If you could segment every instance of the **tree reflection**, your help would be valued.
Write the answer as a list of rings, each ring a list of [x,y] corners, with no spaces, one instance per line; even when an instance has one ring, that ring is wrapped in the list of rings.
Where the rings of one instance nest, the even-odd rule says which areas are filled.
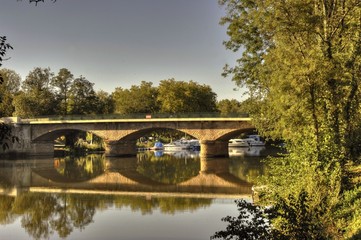
[[[14,222],[15,218],[11,212],[15,199],[14,198],[9,196],[5,196],[1,195],[0,198],[0,224],[4,225],[7,224]]]
[[[102,210],[114,207],[120,209],[127,207],[135,212],[138,211],[144,215],[153,213],[157,209],[166,214],[174,214],[178,211],[193,210],[210,206],[212,199],[184,198],[169,197],[159,198],[140,196],[97,195],[77,194],[34,193],[29,192],[25,192],[15,197],[7,196],[0,196],[0,224],[5,225],[10,224],[20,217],[22,226],[31,237],[35,239],[47,239],[56,233],[62,238],[68,237],[75,229],[82,230],[92,223],[97,210]]]
[[[247,157],[249,158],[234,159],[230,158],[230,173],[231,173],[240,179],[249,182],[255,182],[258,177],[263,175],[265,173],[266,169],[265,168],[265,164],[261,161],[263,161],[263,157]]]
[[[23,194],[16,198],[13,208],[13,212],[22,215],[21,223],[23,228],[35,239],[49,238],[53,233],[51,226],[51,220],[53,219],[56,212],[57,203],[57,199],[53,196],[49,194],[46,194],[39,196],[39,194],[31,194]]]
[[[159,207],[162,213],[174,214],[178,211],[192,210],[193,211],[202,207],[205,207],[210,205],[212,201],[211,199],[206,199],[186,198],[161,198],[163,199],[159,199]]]
[[[103,173],[105,168],[105,159],[103,155],[95,154],[92,154],[80,157],[68,156],[64,158],[59,158],[55,160],[56,164],[55,165],[56,169],[60,174],[64,176],[70,180],[79,181],[83,181],[88,180],[97,176]]]
[[[177,158],[173,156],[168,154],[164,154],[161,156],[156,156],[151,152],[145,152],[138,155],[138,164],[137,171],[141,174],[150,178],[155,181],[167,184],[176,184],[187,180],[199,174],[200,166],[199,157],[192,158],[187,156],[181,158]]]

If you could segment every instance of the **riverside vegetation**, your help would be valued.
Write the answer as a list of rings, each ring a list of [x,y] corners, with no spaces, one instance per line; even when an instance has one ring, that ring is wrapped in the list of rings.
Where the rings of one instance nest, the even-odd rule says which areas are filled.
[[[222,220],[228,222],[227,229],[216,233],[212,238],[235,239],[361,239],[361,191],[360,150],[361,117],[360,113],[361,49],[361,2],[354,0],[311,0],[273,1],[253,0],[249,1],[219,0],[220,4],[226,8],[227,14],[222,18],[221,23],[227,25],[230,39],[224,43],[227,49],[242,53],[235,66],[225,66],[224,74],[232,76],[237,85],[248,87],[250,96],[258,107],[253,109],[251,115],[257,128],[263,135],[273,139],[284,139],[288,153],[282,156],[267,159],[269,170],[258,182],[260,198],[259,207],[242,201],[237,202],[240,212],[238,217],[227,217]],[[250,214],[254,216],[251,220],[246,217]]]

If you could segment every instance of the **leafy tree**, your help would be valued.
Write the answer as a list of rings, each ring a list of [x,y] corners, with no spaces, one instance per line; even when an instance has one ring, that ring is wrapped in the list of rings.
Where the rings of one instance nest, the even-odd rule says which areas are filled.
[[[7,140],[8,141],[10,137],[11,139],[11,129],[9,126],[2,122],[0,122],[0,144],[4,151],[8,146]],[[0,68],[2,65],[2,61],[3,61],[6,54],[7,50],[12,49],[12,46],[8,43],[6,41],[6,37],[4,36],[0,36]],[[9,96],[5,98],[5,93],[0,90],[1,91],[0,100],[1,105],[2,105],[6,106],[8,103]],[[3,84],[4,80],[3,72],[2,74],[0,71],[0,84]],[[1,114],[0,112],[0,116],[3,116],[8,113],[3,109]],[[5,107],[1,106],[1,109]],[[5,103],[2,102],[5,100]]]
[[[10,93],[15,95],[16,94],[20,91],[21,82],[21,78],[20,75],[13,70],[12,70],[4,68],[0,70],[1,75],[4,77],[4,83],[6,86],[6,87]]]
[[[60,68],[58,75],[53,78],[51,82],[51,85],[55,88],[56,98],[60,105],[59,108],[59,113],[62,115],[66,115],[68,114],[68,110],[70,90],[72,84],[74,80],[73,78],[73,74],[67,69],[66,68],[62,68],[61,70]]]
[[[167,80],[162,80],[159,85],[158,90],[158,97],[157,99],[160,105],[160,112],[169,113],[196,112],[216,112],[216,95],[208,85],[201,85],[193,81],[187,82],[181,81],[177,81],[174,79],[169,79]]]
[[[56,113],[56,108],[57,104],[53,90],[51,85],[50,85],[53,74],[49,68],[42,68],[38,67],[31,71],[28,75],[23,83],[21,87],[22,89],[18,95],[14,97],[15,115],[22,117],[31,117],[48,115],[52,115]]]
[[[220,22],[227,26],[230,39],[224,43],[227,48],[234,51],[243,51],[235,66],[225,66],[224,75],[231,75],[238,86],[247,86],[252,99],[258,104],[253,115],[254,123],[261,134],[275,139],[280,137],[286,141],[289,154],[282,158],[270,160],[270,176],[264,181],[268,188],[265,197],[274,203],[276,193],[290,201],[304,189],[313,196],[310,205],[314,206],[327,201],[327,206],[323,206],[320,219],[332,219],[342,197],[353,185],[349,184],[346,169],[347,163],[357,162],[360,155],[360,109],[359,105],[361,72],[361,21],[361,2],[352,0],[335,1],[331,0],[317,0],[269,1],[257,0],[247,1],[219,0],[220,4],[226,6],[227,14]],[[334,233],[332,224],[335,221],[322,221],[323,226]],[[360,218],[360,214],[354,211],[353,219]],[[336,234],[329,238],[339,238]]]
[[[268,222],[267,217],[267,212],[259,206],[256,206],[242,199],[240,200],[235,200],[238,208],[239,216],[235,217],[229,216],[222,218],[222,222],[223,221],[228,223],[226,230],[222,230],[215,233],[210,239],[223,239],[230,240],[234,239],[241,240],[271,240],[271,228]]]
[[[82,76],[78,77],[73,82],[70,89],[70,94],[69,98],[70,110],[69,112],[72,114],[79,114],[77,115],[86,114],[91,114],[96,113],[96,105],[97,101],[96,94],[93,88],[94,83],[92,83]]]
[[[158,111],[158,107],[156,101],[158,93],[157,88],[153,87],[151,82],[142,81],[140,86],[132,85],[130,89],[124,89],[120,87],[116,88],[112,95],[115,105],[115,113],[125,114],[134,113],[154,113]]]
[[[218,102],[217,103],[217,108],[220,113],[224,116],[228,116],[229,114],[236,113],[240,112],[240,102],[234,99],[228,100],[230,99],[224,99]]]
[[[0,36],[0,68],[2,65],[2,63],[6,54],[7,50],[12,49],[14,48],[8,43],[7,44],[7,40],[6,36]],[[0,84],[3,83],[3,77],[4,76],[0,75]]]
[[[334,161],[344,164],[350,152],[349,149],[355,147],[352,133],[355,129],[355,123],[359,118],[358,105],[360,70],[360,53],[361,40],[357,37],[361,30],[358,16],[361,4],[357,1],[293,1],[285,3],[279,3],[255,1],[239,2],[224,0],[220,2],[227,5],[228,15],[221,20],[223,24],[228,24],[228,34],[232,37],[225,44],[227,48],[234,50],[244,47],[244,53],[239,60],[240,64],[232,68],[226,67],[225,74],[231,74],[238,85],[246,85],[254,96],[264,100],[260,110],[265,118],[255,118],[257,126],[267,135],[281,137],[296,144],[311,131],[318,160],[325,162]],[[323,156],[330,156],[326,149],[330,150],[338,157],[325,160]]]
[[[96,98],[98,101],[96,105],[97,107],[97,114],[110,114],[114,112],[114,102],[110,94],[102,90],[96,92]]]
[[[12,115],[15,110],[15,109],[12,102],[13,100],[14,95],[18,93],[20,85],[21,79],[21,77],[14,71],[7,69],[0,69],[0,74],[3,78],[3,84],[0,85],[0,116],[12,116]]]
[[[299,195],[295,197],[291,195],[286,199],[278,196],[275,205],[270,207],[265,207],[257,206],[244,200],[236,200],[237,208],[238,206],[239,216],[235,217],[229,216],[223,218],[222,221],[228,222],[227,230],[222,230],[215,233],[211,238],[214,239],[240,239],[269,240],[285,240],[290,239],[295,240],[314,239],[325,240],[330,238],[318,218],[320,215],[320,207],[318,206],[314,208],[310,206],[309,196],[306,191],[302,191]],[[271,222],[279,227],[271,227],[270,220],[274,220]]]

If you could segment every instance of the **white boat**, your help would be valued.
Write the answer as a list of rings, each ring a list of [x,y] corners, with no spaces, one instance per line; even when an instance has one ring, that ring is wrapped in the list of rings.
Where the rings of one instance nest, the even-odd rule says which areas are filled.
[[[228,145],[228,147],[249,147],[249,143],[244,139],[230,139]]]
[[[164,150],[171,151],[177,151],[190,149],[194,150],[198,150],[200,149],[200,145],[198,140],[194,139],[188,140],[184,139],[180,139],[167,144],[163,144]]]
[[[163,144],[164,150],[171,151],[177,151],[189,149],[191,148],[189,143],[187,142],[189,141],[184,140],[180,139],[182,140],[177,140],[167,144]]]
[[[191,140],[187,140],[189,144],[191,149],[194,150],[200,150],[200,145],[199,140],[195,139],[189,139]]]
[[[265,146],[265,142],[262,141],[260,136],[258,135],[249,135],[248,138],[238,139],[230,139],[228,145],[230,147],[244,147],[261,146]]]

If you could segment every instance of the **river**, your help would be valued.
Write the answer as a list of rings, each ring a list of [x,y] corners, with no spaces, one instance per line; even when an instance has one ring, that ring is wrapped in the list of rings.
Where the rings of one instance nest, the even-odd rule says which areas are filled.
[[[107,158],[100,154],[81,157],[6,159],[0,161],[0,239],[150,239],[208,239],[217,231],[225,229],[226,224],[220,220],[227,215],[237,216],[238,212],[234,200],[240,198],[252,201],[251,188],[253,180],[263,173],[264,166],[261,160],[268,154],[269,149],[257,148],[232,148],[229,158],[201,159],[197,152],[140,152],[136,157],[124,158]]]

